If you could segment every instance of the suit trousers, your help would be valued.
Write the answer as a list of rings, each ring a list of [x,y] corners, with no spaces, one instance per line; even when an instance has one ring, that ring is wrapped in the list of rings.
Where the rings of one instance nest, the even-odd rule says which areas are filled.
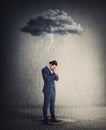
[[[50,104],[50,109],[51,119],[55,119],[55,97],[56,95],[54,90],[52,90],[52,91],[48,93],[44,93],[44,99],[43,110],[43,114],[44,120],[48,120],[48,115],[47,117],[48,112],[48,108]]]

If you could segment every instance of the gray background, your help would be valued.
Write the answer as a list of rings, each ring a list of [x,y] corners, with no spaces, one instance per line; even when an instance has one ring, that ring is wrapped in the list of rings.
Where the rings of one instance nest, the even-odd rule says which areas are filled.
[[[105,34],[106,24],[105,7],[104,3],[100,2],[92,1],[70,1],[66,0],[56,1],[42,1],[26,1],[16,2],[18,1],[4,2],[1,6],[1,31],[0,55],[1,57],[0,69],[1,75],[1,90],[0,106],[23,106],[42,105],[43,100],[43,96],[42,91],[43,83],[40,70],[41,71],[42,67],[46,66],[51,59],[56,59],[59,63],[59,69],[60,81],[56,84],[57,88],[57,96],[56,101],[57,105],[102,105],[106,105],[106,68],[106,58],[105,60],[106,52],[106,39]],[[72,35],[64,37],[60,37],[54,36],[55,44],[48,51],[49,42],[51,42],[50,37],[34,37],[29,34],[21,33],[20,29],[30,18],[42,12],[47,9],[60,9],[65,11],[72,16],[74,20],[82,25],[85,30],[81,36]]]

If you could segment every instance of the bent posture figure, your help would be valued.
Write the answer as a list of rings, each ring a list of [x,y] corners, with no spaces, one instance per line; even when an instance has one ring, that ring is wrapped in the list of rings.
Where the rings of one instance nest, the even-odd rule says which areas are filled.
[[[55,98],[56,94],[55,85],[55,81],[58,81],[59,79],[57,72],[57,68],[58,64],[56,60],[52,60],[54,61],[50,61],[48,66],[44,67],[42,70],[42,75],[44,82],[43,90],[42,90],[44,94],[44,98],[43,111],[44,123],[49,124],[48,116],[47,115],[49,105],[50,103],[50,111],[51,117],[51,121],[56,122],[58,121],[55,116]]]

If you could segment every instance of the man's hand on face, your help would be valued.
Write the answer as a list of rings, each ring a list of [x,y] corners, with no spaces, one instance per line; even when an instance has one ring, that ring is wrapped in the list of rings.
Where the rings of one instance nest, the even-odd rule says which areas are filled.
[[[57,71],[57,67],[56,67],[53,72],[57,75],[58,74]]]

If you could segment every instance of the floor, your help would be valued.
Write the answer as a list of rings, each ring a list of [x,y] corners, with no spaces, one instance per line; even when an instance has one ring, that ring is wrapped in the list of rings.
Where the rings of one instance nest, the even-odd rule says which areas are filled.
[[[0,112],[2,112],[0,115],[0,130],[106,130],[106,107],[104,106],[88,106],[84,107],[78,106],[70,106],[72,107],[64,106],[56,106],[56,112],[57,118],[62,120],[62,123],[48,126],[43,124],[42,111],[42,107],[40,106],[32,106],[30,107],[14,107],[2,108],[1,107]],[[50,116],[49,111],[48,109],[48,116]]]

